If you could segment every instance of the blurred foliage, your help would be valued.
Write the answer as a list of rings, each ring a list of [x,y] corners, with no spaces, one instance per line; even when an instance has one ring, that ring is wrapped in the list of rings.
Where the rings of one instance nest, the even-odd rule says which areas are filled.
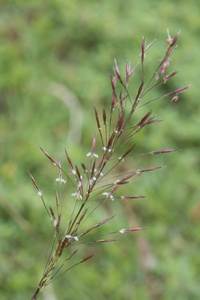
[[[153,109],[158,118],[165,121],[143,131],[138,140],[137,152],[143,152],[168,148],[182,149],[182,151],[164,156],[151,156],[134,157],[132,164],[140,168],[152,165],[167,165],[168,169],[157,170],[154,174],[141,176],[131,188],[129,193],[144,194],[148,198],[125,204],[126,216],[122,213],[120,203],[114,202],[91,217],[90,223],[95,225],[97,219],[118,212],[117,221],[109,225],[119,228],[141,225],[148,226],[148,230],[127,236],[120,243],[85,247],[79,257],[92,251],[96,253],[96,258],[58,278],[49,293],[55,293],[58,299],[126,299],[199,300],[200,262],[199,250],[200,242],[200,213],[199,184],[200,106],[198,98],[198,87],[200,58],[199,53],[200,8],[198,0],[138,1],[124,0],[81,1],[55,0],[46,1],[0,0],[0,7],[0,157],[0,274],[1,300],[30,299],[36,285],[45,262],[53,232],[41,203],[38,199],[26,170],[31,171],[42,189],[48,204],[54,202],[54,181],[57,174],[39,149],[39,145],[65,164],[65,146],[76,162],[82,160],[90,148],[96,124],[94,119],[93,110],[94,104],[100,112],[103,106],[109,105],[111,94],[109,75],[112,71],[113,59],[117,59],[120,69],[125,69],[126,59],[130,60],[132,66],[137,62],[140,51],[141,40],[144,35],[149,44],[155,37],[158,41],[148,52],[145,68],[146,76],[150,76],[158,60],[162,57],[165,50],[166,31],[168,27],[172,36],[180,30],[179,47],[173,55],[173,68],[179,72],[175,80],[171,80],[167,86],[168,92],[191,83],[191,89],[180,95],[179,102],[172,103],[168,100],[153,103],[143,110]],[[58,86],[65,87],[70,96],[64,101],[63,96],[56,96]],[[81,140],[67,138],[70,130],[81,135]],[[133,92],[139,81],[135,75],[131,88]],[[83,123],[79,124],[78,109],[83,115]],[[48,299],[48,290],[41,298]],[[70,193],[65,187],[64,198]],[[159,96],[167,90],[157,90]],[[77,103],[74,107],[73,97],[77,97]]]

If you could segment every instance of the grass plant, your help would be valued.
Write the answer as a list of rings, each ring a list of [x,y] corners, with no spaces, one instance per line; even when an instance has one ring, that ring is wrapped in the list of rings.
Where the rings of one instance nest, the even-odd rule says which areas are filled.
[[[44,198],[41,190],[33,174],[29,173],[39,197],[40,197],[54,230],[53,242],[44,271],[38,284],[32,296],[32,300],[37,299],[44,288],[62,274],[92,258],[93,253],[70,265],[70,259],[75,258],[80,244],[89,242],[97,243],[118,242],[120,236],[143,229],[146,227],[127,228],[129,229],[118,228],[113,232],[109,232],[111,238],[105,239],[103,234],[101,239],[93,239],[92,232],[111,221],[117,215],[112,215],[103,219],[95,225],[87,227],[87,221],[91,214],[106,202],[110,201],[110,205],[115,205],[115,200],[126,201],[131,201],[137,198],[144,198],[144,195],[130,194],[124,194],[124,189],[121,188],[131,183],[136,177],[141,175],[146,172],[155,171],[165,166],[155,166],[133,170],[131,163],[133,157],[137,159],[137,150],[136,135],[148,125],[156,124],[160,122],[153,114],[152,110],[150,110],[138,119],[140,108],[154,101],[161,99],[170,98],[172,102],[178,100],[180,92],[186,90],[188,86],[167,92],[159,97],[151,98],[152,90],[162,85],[167,85],[168,80],[172,80],[176,73],[175,71],[167,72],[171,63],[171,56],[177,48],[178,33],[173,37],[173,39],[167,31],[167,50],[163,57],[159,61],[150,78],[146,78],[145,73],[145,57],[149,48],[154,45],[155,40],[147,46],[145,38],[142,39],[141,50],[138,61],[132,69],[130,63],[126,63],[125,77],[119,69],[116,59],[114,67],[114,75],[110,75],[112,91],[109,111],[105,108],[101,114],[95,107],[94,112],[97,129],[91,141],[91,149],[85,156],[83,161],[79,166],[72,161],[70,153],[65,149],[66,158],[68,166],[67,170],[60,161],[58,161],[45,150],[41,148],[41,150],[51,163],[58,171],[58,178],[56,179],[55,194],[55,207],[49,207]],[[64,199],[62,191],[64,185],[69,185],[74,189],[70,199]],[[154,155],[170,153],[179,150],[175,149],[165,149],[138,154]],[[72,201],[73,207],[69,218],[66,217],[63,202],[65,201]],[[139,86],[137,86],[134,93],[129,91],[129,86],[133,86],[135,73],[139,74],[140,78]],[[129,162],[129,169],[122,167],[125,160]],[[91,202],[95,203],[94,208],[90,208]],[[66,258],[66,248],[69,253]]]

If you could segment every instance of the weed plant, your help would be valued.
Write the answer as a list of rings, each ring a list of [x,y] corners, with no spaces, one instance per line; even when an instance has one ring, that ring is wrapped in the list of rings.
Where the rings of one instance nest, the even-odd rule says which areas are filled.
[[[164,85],[176,75],[175,71],[168,73],[167,70],[171,62],[171,56],[177,48],[176,43],[179,35],[177,33],[172,39],[168,31],[167,34],[167,49],[165,55],[160,60],[150,79],[145,78],[144,70],[145,58],[147,50],[155,43],[155,40],[146,47],[145,38],[142,39],[141,48],[141,52],[138,63],[131,70],[130,63],[126,63],[126,74],[124,79],[116,61],[114,67],[114,76],[110,76],[112,89],[112,93],[109,111],[104,108],[101,115],[95,107],[94,111],[97,127],[97,133],[94,134],[90,152],[86,156],[85,161],[79,166],[74,164],[69,153],[65,150],[68,166],[67,170],[63,168],[60,161],[57,161],[41,148],[42,151],[52,164],[58,171],[59,176],[56,180],[57,184],[55,190],[56,199],[54,208],[48,206],[36,181],[31,173],[29,173],[38,194],[42,201],[50,221],[54,229],[54,234],[52,247],[48,257],[45,269],[33,295],[32,300],[37,299],[44,288],[57,278],[74,267],[83,263],[90,259],[93,255],[91,254],[74,263],[69,265],[71,259],[76,256],[80,244],[89,242],[100,243],[115,242],[119,240],[118,235],[124,236],[124,234],[144,229],[144,227],[124,229],[120,228],[113,232],[109,232],[114,238],[90,240],[92,232],[99,227],[104,226],[113,219],[115,215],[105,218],[95,225],[86,229],[88,217],[97,209],[108,200],[113,206],[115,198],[122,201],[130,201],[136,198],[142,198],[145,196],[139,195],[129,195],[120,193],[120,188],[132,182],[136,176],[162,168],[164,166],[155,166],[134,170],[129,162],[129,169],[121,172],[119,166],[123,164],[124,160],[129,160],[135,156],[137,147],[135,137],[145,126],[160,122],[152,114],[152,109],[147,113],[138,121],[136,111],[141,107],[159,99],[171,98],[171,101],[177,101],[180,93],[188,88],[188,86],[171,91],[156,98],[147,98],[152,90],[162,85]],[[70,184],[75,191],[70,195],[73,206],[68,222],[63,207],[63,201],[66,201],[62,195],[63,184]],[[130,79],[135,76],[135,70],[140,67],[141,80],[139,85],[136,89],[134,94],[129,92],[129,81],[132,86]],[[174,152],[178,149],[166,149],[139,154],[149,154],[153,155]],[[95,207],[90,210],[90,203],[95,201]],[[101,151],[95,151],[100,148],[96,146],[97,141],[101,146]],[[61,260],[61,257],[66,256],[66,247],[68,252],[68,256]],[[120,89],[116,86],[118,82]]]

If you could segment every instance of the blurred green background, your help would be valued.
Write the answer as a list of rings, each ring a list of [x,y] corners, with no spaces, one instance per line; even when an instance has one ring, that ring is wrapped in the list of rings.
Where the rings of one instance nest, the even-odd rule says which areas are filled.
[[[200,158],[199,154],[200,138],[200,107],[198,89],[200,57],[199,53],[200,9],[198,0],[141,1],[121,0],[84,1],[52,0],[46,1],[0,0],[0,7],[0,189],[0,300],[30,299],[41,275],[51,243],[53,230],[39,198],[27,173],[29,168],[43,192],[47,205],[54,205],[54,190],[56,171],[40,150],[39,145],[56,159],[60,158],[63,165],[67,165],[64,150],[65,146],[75,162],[83,161],[90,149],[96,125],[93,110],[94,104],[101,112],[103,106],[109,107],[112,92],[109,77],[112,72],[113,60],[117,59],[120,69],[125,70],[126,60],[130,61],[132,66],[137,62],[141,47],[141,40],[144,35],[148,44],[156,38],[157,42],[147,53],[147,60],[145,70],[147,77],[151,75],[157,62],[164,55],[166,48],[166,31],[168,27],[172,36],[181,31],[178,48],[172,57],[171,71],[179,71],[175,78],[170,81],[166,90],[158,89],[158,96],[191,83],[190,89],[180,95],[180,101],[171,103],[169,99],[156,102],[144,108],[144,113],[152,108],[158,119],[165,121],[149,127],[140,134],[137,151],[142,152],[175,148],[183,151],[167,155],[134,157],[131,163],[134,168],[142,168],[155,165],[167,165],[167,168],[141,176],[137,180],[129,189],[130,194],[143,194],[148,198],[132,201],[125,206],[126,214],[122,212],[119,202],[113,202],[93,215],[88,223],[92,226],[102,219],[117,212],[117,220],[107,227],[102,228],[103,233],[111,230],[139,226],[148,226],[147,230],[125,236],[119,243],[111,244],[88,245],[80,251],[80,258],[94,251],[96,257],[61,277],[41,295],[40,299],[98,299],[123,299],[198,300],[200,296],[199,284],[200,280],[200,219],[199,178]],[[67,184],[63,192],[66,200],[71,204]],[[138,87],[139,80],[135,74],[133,89]]]

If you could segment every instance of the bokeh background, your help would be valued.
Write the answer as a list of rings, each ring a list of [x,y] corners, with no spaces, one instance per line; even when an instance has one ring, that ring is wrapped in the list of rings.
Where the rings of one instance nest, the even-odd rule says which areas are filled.
[[[164,120],[164,122],[151,126],[139,136],[137,152],[144,152],[169,148],[182,149],[182,151],[162,156],[150,156],[134,157],[132,163],[133,169],[156,165],[167,165],[167,168],[140,177],[130,188],[130,194],[145,194],[147,198],[129,202],[122,210],[119,202],[114,202],[99,211],[90,218],[89,225],[96,224],[98,220],[118,212],[116,223],[111,224],[117,229],[138,226],[148,226],[147,230],[128,235],[118,243],[114,244],[89,245],[80,250],[80,258],[94,251],[96,257],[61,277],[41,295],[40,299],[92,299],[183,300],[198,300],[200,296],[199,284],[200,280],[200,196],[199,178],[200,160],[199,150],[200,142],[200,104],[198,95],[200,55],[199,56],[200,9],[198,0],[141,1],[121,0],[82,1],[54,0],[45,1],[1,0],[0,5],[0,263],[0,300],[30,299],[39,279],[51,245],[53,230],[45,211],[28,175],[27,170],[31,171],[43,192],[47,204],[54,206],[54,189],[56,172],[39,148],[41,146],[56,159],[67,165],[64,150],[65,146],[73,159],[79,163],[84,160],[90,149],[93,135],[96,127],[93,111],[94,104],[101,112],[103,106],[109,106],[112,91],[109,79],[115,57],[121,69],[125,71],[126,60],[130,61],[132,66],[137,62],[141,47],[141,40],[144,35],[148,43],[157,38],[157,43],[148,51],[145,70],[147,78],[151,75],[158,61],[165,52],[166,47],[167,27],[173,37],[180,30],[179,46],[172,58],[172,71],[179,71],[175,78],[169,82],[166,89],[157,89],[157,95],[191,84],[190,89],[180,95],[180,101],[171,103],[169,99],[156,102],[144,109],[144,113],[152,108],[158,119]],[[63,193],[67,202],[71,203],[67,184]],[[139,80],[135,74],[133,88],[138,86]],[[102,232],[112,230],[109,226],[102,228]]]

